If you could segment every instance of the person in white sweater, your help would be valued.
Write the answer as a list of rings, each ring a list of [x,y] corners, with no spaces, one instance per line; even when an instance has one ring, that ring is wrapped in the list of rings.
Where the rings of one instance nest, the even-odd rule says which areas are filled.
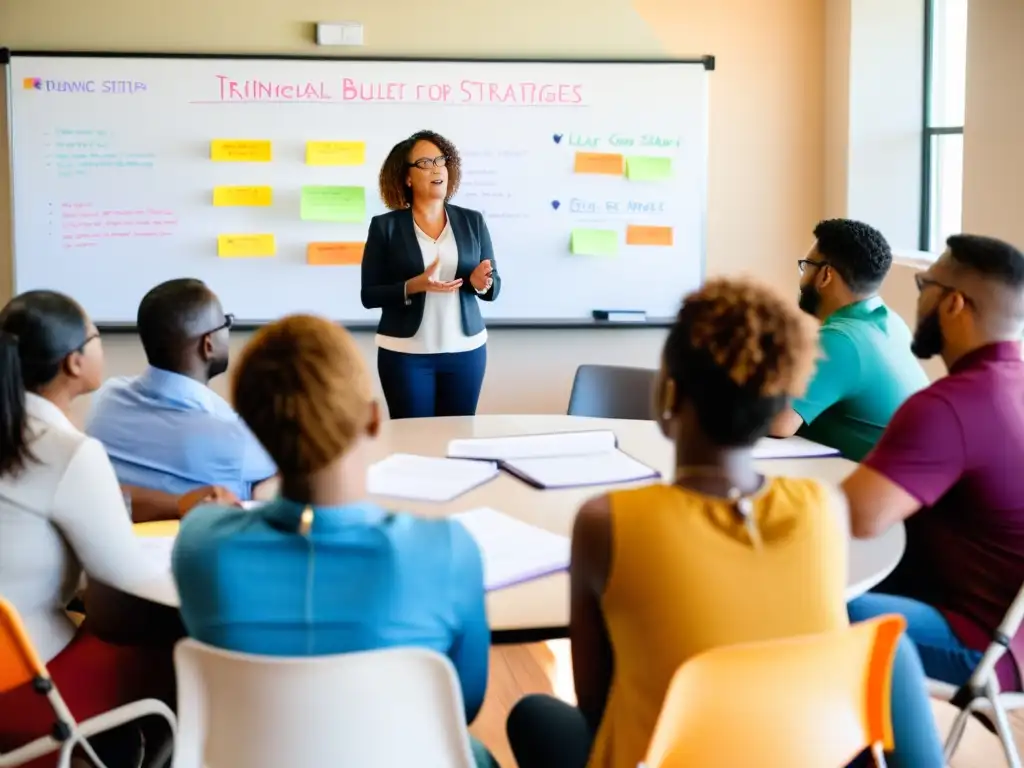
[[[84,719],[138,698],[154,696],[173,704],[173,669],[171,647],[145,648],[107,644],[90,632],[88,617],[79,629],[64,610],[79,586],[83,573],[114,588],[130,591],[135,584],[162,576],[134,536],[124,496],[103,446],[74,427],[68,416],[73,400],[98,388],[103,376],[103,352],[99,333],[80,306],[67,296],[48,291],[33,291],[14,297],[0,313],[0,595],[17,609],[35,647],[76,718]],[[27,684],[0,694],[0,754],[51,731],[54,717],[45,699]],[[108,766],[120,765],[117,755],[125,752],[123,739],[136,740],[135,732],[107,741],[105,754],[113,756]]]

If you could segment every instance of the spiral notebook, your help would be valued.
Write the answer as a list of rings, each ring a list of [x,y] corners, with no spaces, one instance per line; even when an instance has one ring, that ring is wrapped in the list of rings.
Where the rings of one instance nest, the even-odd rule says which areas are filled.
[[[617,448],[617,437],[610,429],[508,437],[459,439],[449,442],[447,453],[449,458],[496,462],[502,470],[541,490],[628,483],[660,478],[657,471]]]

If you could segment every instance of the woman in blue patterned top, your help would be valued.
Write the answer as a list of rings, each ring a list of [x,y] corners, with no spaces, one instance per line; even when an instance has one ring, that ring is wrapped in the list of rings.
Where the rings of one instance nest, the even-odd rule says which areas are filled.
[[[217,506],[200,507],[183,520],[173,556],[173,567],[181,598],[181,614],[190,635],[208,644],[240,652],[285,656],[322,655],[399,646],[426,647],[448,655],[458,672],[469,723],[482,705],[487,681],[490,634],[485,610],[481,554],[467,531],[455,521],[422,519],[389,512],[366,500],[367,446],[379,431],[380,413],[361,354],[348,332],[325,319],[300,315],[285,318],[260,330],[244,351],[233,382],[235,408],[278,466],[282,488],[278,499],[253,511]],[[474,742],[480,765],[492,764],[485,750]]]

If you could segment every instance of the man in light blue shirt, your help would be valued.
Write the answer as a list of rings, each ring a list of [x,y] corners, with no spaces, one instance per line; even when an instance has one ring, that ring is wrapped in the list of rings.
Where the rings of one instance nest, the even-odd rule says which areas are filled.
[[[179,495],[204,485],[223,486],[242,500],[251,500],[256,485],[275,476],[275,464],[228,403],[209,388],[209,381],[227,370],[229,357],[229,332],[234,318],[225,313],[217,297],[203,282],[193,279],[176,279],[153,288],[141,301],[137,321],[138,331],[150,367],[139,377],[110,379],[96,394],[85,431],[105,445],[120,483]]]

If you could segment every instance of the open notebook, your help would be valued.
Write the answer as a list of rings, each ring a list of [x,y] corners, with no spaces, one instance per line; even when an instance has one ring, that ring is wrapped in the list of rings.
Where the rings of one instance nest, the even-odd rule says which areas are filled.
[[[490,508],[478,508],[451,516],[465,526],[480,548],[484,567],[484,587],[489,591],[509,586],[567,569],[570,561],[570,539],[531,525]]]
[[[442,502],[451,500],[493,479],[499,472],[497,462],[451,459],[396,453],[370,466],[367,474],[368,490],[370,494],[423,501]]]
[[[448,457],[496,462],[504,470],[537,488],[552,489],[635,482],[660,477],[657,471],[619,450],[615,433],[607,429],[522,436],[460,439],[451,441],[448,446]]]

